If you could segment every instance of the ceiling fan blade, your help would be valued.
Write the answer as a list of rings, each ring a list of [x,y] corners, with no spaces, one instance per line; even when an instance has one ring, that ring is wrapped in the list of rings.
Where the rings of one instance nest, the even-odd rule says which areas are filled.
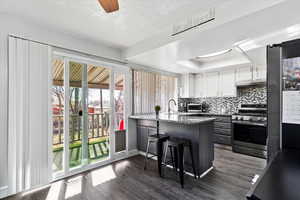
[[[119,10],[119,7],[118,0],[98,0],[101,5],[106,12],[108,13],[113,12]]]

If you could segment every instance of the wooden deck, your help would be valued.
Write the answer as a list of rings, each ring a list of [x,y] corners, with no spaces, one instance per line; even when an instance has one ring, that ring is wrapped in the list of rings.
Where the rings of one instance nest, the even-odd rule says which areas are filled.
[[[88,150],[89,162],[93,162],[98,161],[105,158],[109,155],[109,142],[107,138],[108,137],[103,137],[98,140],[91,142],[90,142]],[[70,160],[70,166],[68,167],[74,167],[80,165],[81,163],[82,147],[80,142],[78,145],[74,145],[74,147],[71,147],[69,156]],[[63,156],[63,148],[58,148],[53,151],[53,169],[54,171],[58,171],[62,170]]]

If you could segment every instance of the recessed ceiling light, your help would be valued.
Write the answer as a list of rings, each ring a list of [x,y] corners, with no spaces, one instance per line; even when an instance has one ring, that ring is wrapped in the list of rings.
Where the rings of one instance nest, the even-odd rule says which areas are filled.
[[[207,58],[221,55],[228,53],[232,51],[232,49],[226,49],[228,50],[224,50],[208,54],[200,56],[195,57],[198,59],[205,58]]]
[[[246,51],[254,49],[261,47],[262,46],[258,44],[253,40],[245,40],[238,42],[233,45],[236,46],[237,46],[245,51]]]
[[[180,60],[182,61],[177,61],[177,65],[178,64],[185,67],[192,69],[198,69],[199,67],[193,62],[189,60]]]
[[[291,26],[286,29],[286,30],[288,34],[292,34],[296,32],[299,32],[300,30],[300,26],[298,25],[293,25],[295,26]]]

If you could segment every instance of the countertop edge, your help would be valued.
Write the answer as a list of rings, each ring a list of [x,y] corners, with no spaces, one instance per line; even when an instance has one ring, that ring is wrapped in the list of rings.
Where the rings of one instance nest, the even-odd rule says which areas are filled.
[[[192,122],[194,121],[185,122],[181,121],[177,121],[164,119],[158,119],[158,121],[171,123],[182,124],[189,125],[202,124],[214,121],[216,118],[205,117],[207,118],[202,120],[201,119],[198,121]],[[153,121],[157,121],[157,119],[153,118],[145,118],[147,117],[143,118],[142,116],[129,116],[129,119],[140,120],[146,120]]]

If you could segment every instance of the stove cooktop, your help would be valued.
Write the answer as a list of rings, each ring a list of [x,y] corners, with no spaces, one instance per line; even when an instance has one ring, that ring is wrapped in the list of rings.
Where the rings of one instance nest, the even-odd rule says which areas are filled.
[[[257,122],[260,122],[265,123],[267,120],[267,108],[266,104],[242,104],[238,110],[238,113],[233,114],[232,116],[232,120],[237,121]]]

